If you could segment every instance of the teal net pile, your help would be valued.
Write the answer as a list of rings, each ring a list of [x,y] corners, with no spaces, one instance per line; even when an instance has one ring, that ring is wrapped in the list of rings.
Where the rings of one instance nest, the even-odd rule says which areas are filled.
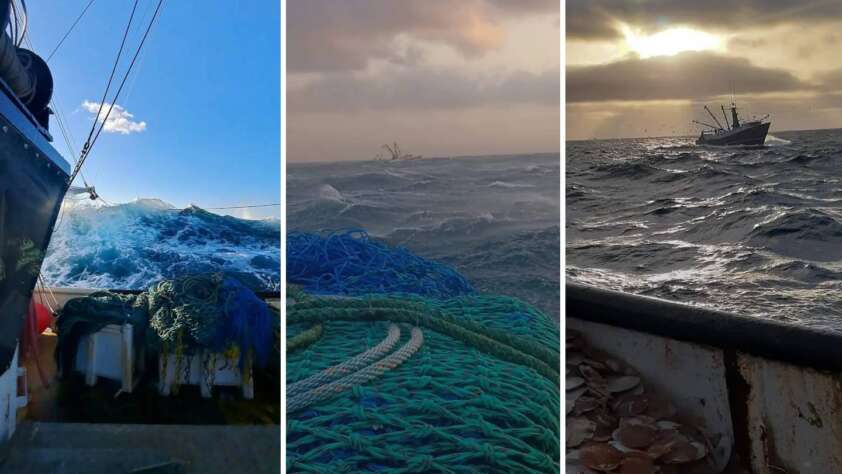
[[[559,472],[560,443],[559,329],[555,322],[525,303],[508,297],[475,295],[441,299],[426,298],[415,295],[369,295],[357,297],[310,296],[292,287],[288,292],[287,310],[288,339],[286,360],[287,394],[287,472],[386,472],[503,472],[534,473]]]
[[[288,232],[287,237],[287,282],[303,287],[307,292],[314,294],[332,294],[359,295],[373,293],[406,293],[438,298],[443,298],[474,293],[474,289],[464,277],[448,266],[422,258],[401,247],[391,247],[370,238],[364,230],[350,230],[340,232],[319,234],[298,232]]]
[[[105,291],[69,300],[60,311],[57,318],[58,342],[56,356],[63,371],[72,367],[80,337],[97,331],[108,324],[132,323],[138,330],[136,334],[146,333],[144,342],[151,350],[189,354],[204,350],[220,353],[236,348],[239,355],[238,363],[242,367],[248,356],[259,367],[266,366],[271,358],[279,318],[273,314],[268,305],[237,279],[220,273],[189,275],[160,281],[138,295],[123,295]]]
[[[187,353],[208,349],[214,352],[223,352],[233,347],[239,348],[239,363],[241,367],[249,353],[254,354],[258,366],[265,366],[272,348],[273,328],[273,315],[267,304],[261,300],[249,289],[236,279],[218,273],[185,276],[159,282],[140,295],[148,299],[149,325],[157,337],[151,338],[155,343]]]

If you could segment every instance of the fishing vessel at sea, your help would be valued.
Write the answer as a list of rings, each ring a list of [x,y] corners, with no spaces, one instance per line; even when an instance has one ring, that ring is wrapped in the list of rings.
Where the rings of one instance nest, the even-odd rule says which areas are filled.
[[[107,308],[98,303],[141,301],[150,290],[127,292],[116,289],[104,292],[99,288],[49,288],[42,283],[42,265],[66,196],[83,193],[98,200],[94,186],[72,186],[119,96],[162,4],[159,0],[124,76],[114,78],[111,96],[106,100],[112,80],[108,83],[91,132],[73,166],[54,147],[49,125],[55,119],[67,141],[61,114],[52,112],[53,78],[46,61],[33,51],[26,38],[27,12],[22,0],[0,0],[0,414],[0,473],[195,472],[277,472],[281,462],[277,402],[281,385],[265,375],[280,368],[257,371],[249,349],[217,358],[217,353],[189,353],[171,345],[153,353],[143,350],[151,344],[146,327],[129,323],[131,307],[118,308],[127,322],[115,323],[77,311],[73,316],[90,330],[62,332],[61,318],[69,316],[68,308]],[[278,299],[278,292],[255,293],[233,282],[240,289],[229,292],[233,302],[228,309],[221,309],[216,298],[207,298],[208,315],[264,312],[263,322],[278,323],[279,319],[266,313]],[[217,291],[232,281],[219,276],[212,282],[196,276],[201,286]],[[74,356],[61,361],[61,338],[74,343]],[[146,324],[154,318],[152,311],[143,311]],[[134,8],[125,32],[133,28]],[[271,351],[271,336],[265,338]],[[200,212],[191,208],[181,212]]]
[[[725,127],[705,104],[704,108],[716,125],[694,120],[693,123],[710,128],[702,131],[696,143],[700,145],[725,146],[744,145],[763,145],[771,123],[768,119],[768,114],[762,118],[744,122],[740,120],[735,102],[732,101],[729,108],[731,115],[730,123],[724,106],[720,104]]]

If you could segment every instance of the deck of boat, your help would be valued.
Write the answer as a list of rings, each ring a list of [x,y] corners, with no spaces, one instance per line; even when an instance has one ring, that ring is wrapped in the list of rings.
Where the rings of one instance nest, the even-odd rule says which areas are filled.
[[[133,393],[120,393],[120,382],[100,378],[93,387],[85,385],[83,374],[73,373],[61,378],[57,377],[55,363],[53,359],[57,337],[48,330],[39,337],[39,359],[47,384],[42,380],[34,360],[25,360],[29,390],[29,402],[25,408],[19,410],[18,419],[43,422],[86,423],[132,423],[191,425],[226,424],[245,425],[272,425],[277,429],[280,418],[280,380],[271,374],[272,369],[255,371],[255,391],[253,400],[244,400],[238,387],[215,387],[213,398],[201,398],[198,386],[183,386],[179,393],[165,397],[159,394],[154,373],[147,373],[140,381]],[[147,367],[157,368],[153,362],[148,362]]]
[[[253,400],[244,400],[238,387],[216,387],[212,398],[202,398],[197,386],[183,386],[179,394],[166,397],[159,395],[155,378],[156,364],[147,360],[149,369],[132,393],[119,393],[119,382],[102,378],[92,387],[86,386],[82,374],[74,373],[58,379],[54,358],[57,336],[49,330],[38,338],[38,364],[31,358],[22,362],[27,371],[29,403],[17,413],[19,424],[10,442],[0,444],[0,473],[40,474],[111,473],[181,474],[204,473],[276,473],[280,471],[280,386],[277,366],[255,371],[255,391]],[[83,296],[93,290],[54,289],[59,306],[72,297]]]
[[[132,473],[185,473],[229,474],[236,473],[276,473],[280,471],[280,431],[277,426],[105,424],[24,422],[19,425],[11,441],[4,446],[0,455],[0,473],[30,474],[59,473],[65,474]],[[266,458],[271,452],[278,455]]]

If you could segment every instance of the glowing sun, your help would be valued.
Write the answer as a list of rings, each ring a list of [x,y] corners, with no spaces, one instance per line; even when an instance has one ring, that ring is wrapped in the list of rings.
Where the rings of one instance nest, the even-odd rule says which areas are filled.
[[[718,37],[705,32],[684,27],[671,28],[649,35],[640,34],[624,24],[622,28],[627,46],[642,58],[647,58],[655,56],[672,55],[685,51],[693,51],[716,50],[722,48],[722,40]]]

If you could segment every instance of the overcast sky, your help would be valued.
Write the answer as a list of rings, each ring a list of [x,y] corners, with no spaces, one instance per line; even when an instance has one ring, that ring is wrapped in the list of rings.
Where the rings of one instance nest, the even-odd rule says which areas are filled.
[[[397,141],[405,152],[427,156],[470,155],[559,151],[560,17],[558,0],[290,0],[287,4],[287,158],[291,161],[326,161],[373,158],[385,143]]]
[[[700,130],[689,123],[692,119],[712,121],[701,107],[706,103],[719,112],[719,104],[729,102],[731,84],[736,91],[737,105],[746,116],[771,114],[771,131],[842,127],[842,1],[797,2],[777,0],[724,1],[645,0],[634,2],[614,0],[571,0],[566,2],[566,135],[568,139],[632,137],[697,134]]]

